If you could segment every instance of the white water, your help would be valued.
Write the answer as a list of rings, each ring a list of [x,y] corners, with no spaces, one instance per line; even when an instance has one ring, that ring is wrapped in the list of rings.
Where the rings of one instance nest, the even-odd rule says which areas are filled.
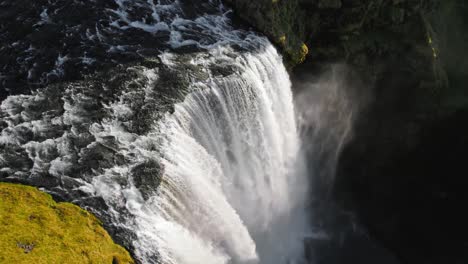
[[[127,209],[133,216],[132,228],[139,238],[134,242],[137,254],[143,262],[153,263],[155,253],[163,263],[177,264],[260,263],[266,264],[283,263],[300,263],[303,259],[302,238],[308,229],[304,205],[306,196],[307,184],[299,152],[299,144],[289,79],[280,57],[272,46],[268,45],[260,54],[247,54],[233,59],[222,52],[217,55],[239,68],[238,73],[222,78],[212,78],[206,83],[196,83],[197,90],[187,96],[184,102],[176,105],[174,113],[165,117],[157,126],[154,135],[133,143],[123,136],[118,139],[147,149],[148,141],[158,142],[161,149],[158,155],[164,169],[161,184],[150,199],[144,201],[135,187],[120,189],[111,179],[116,172],[122,175],[115,167],[111,173],[95,178],[94,189],[110,204],[123,197]]]

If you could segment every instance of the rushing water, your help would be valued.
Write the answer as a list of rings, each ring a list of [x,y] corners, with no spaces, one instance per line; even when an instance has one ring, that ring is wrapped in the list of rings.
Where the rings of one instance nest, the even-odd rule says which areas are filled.
[[[304,263],[303,237],[309,230],[306,202],[308,184],[301,153],[289,77],[280,57],[268,40],[252,32],[232,29],[224,8],[215,1],[206,1],[216,12],[189,19],[183,18],[183,5],[177,1],[136,1],[116,0],[117,9],[110,11],[115,19],[107,33],[113,30],[120,33],[133,28],[152,34],[168,32],[168,45],[175,50],[164,51],[158,56],[165,69],[183,74],[185,70],[194,69],[187,82],[182,98],[173,106],[173,111],[161,112],[160,104],[173,101],[162,98],[161,90],[179,88],[162,81],[161,68],[137,66],[126,69],[139,76],[117,88],[79,82],[62,87],[51,86],[30,95],[10,96],[1,105],[2,132],[0,142],[4,149],[1,154],[2,175],[9,179],[19,179],[33,182],[37,179],[58,179],[59,187],[47,189],[52,192],[77,192],[85,198],[73,196],[77,202],[104,216],[106,225],[131,231],[131,236],[115,234],[134,249],[135,257],[143,263],[186,264],[255,264]],[[153,22],[143,22],[130,13],[138,7],[148,9]],[[149,109],[147,130],[134,130],[132,124],[140,122],[142,108]],[[197,52],[182,54],[176,49],[196,45]],[[127,45],[113,45],[108,52],[126,52]],[[105,207],[88,202],[87,196],[103,199]],[[96,29],[96,39],[104,40],[103,33]],[[71,59],[62,55],[61,65]]]
[[[287,263],[303,259],[302,239],[307,230],[305,210],[304,206],[307,184],[299,153],[299,144],[289,79],[280,57],[272,46],[268,45],[263,52],[256,54],[247,54],[237,58],[231,58],[220,53],[230,64],[237,65],[239,70],[236,74],[223,78],[211,78],[205,83],[196,83],[197,89],[186,97],[183,103],[176,104],[174,114],[167,114],[155,127],[156,134],[136,144],[147,144],[147,139],[159,143],[158,158],[164,169],[160,185],[149,199],[144,200],[133,186],[123,189],[113,187],[115,183],[111,179],[116,171],[94,178],[93,187],[111,204],[124,195],[128,211],[132,214],[133,228],[138,237],[135,247],[139,255],[147,262],[151,262],[152,256],[157,255],[166,263]],[[119,140],[123,143],[126,139],[124,134]]]
[[[260,259],[262,263],[270,263],[297,256],[301,240],[303,229],[300,222],[305,215],[295,213],[303,203],[306,184],[296,170],[299,146],[294,119],[294,112],[288,76],[277,53],[270,45],[263,54],[245,56],[238,61],[243,72],[224,80],[212,81],[201,91],[189,95],[183,103],[177,105],[175,113],[161,123],[163,133],[168,137],[162,152],[164,168],[163,183],[155,200],[155,214],[175,225],[175,241],[166,242],[168,247],[174,250],[174,263],[222,263],[232,259],[236,264]],[[185,255],[186,248],[200,248],[201,260]],[[183,234],[190,234],[184,242],[185,246],[179,247]],[[160,239],[166,240],[163,234]]]

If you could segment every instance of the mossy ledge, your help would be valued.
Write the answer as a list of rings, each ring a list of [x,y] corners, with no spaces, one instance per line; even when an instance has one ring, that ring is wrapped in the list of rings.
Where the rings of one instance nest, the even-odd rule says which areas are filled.
[[[134,263],[128,252],[122,247],[114,243],[109,235],[103,228],[100,221],[93,215],[77,206],[69,203],[56,203],[51,196],[33,187],[16,184],[0,183],[0,263],[72,263],[121,264]]]

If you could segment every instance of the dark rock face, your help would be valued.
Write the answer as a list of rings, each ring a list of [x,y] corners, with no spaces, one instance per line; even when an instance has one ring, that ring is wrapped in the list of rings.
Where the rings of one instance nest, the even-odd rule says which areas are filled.
[[[345,207],[357,213],[358,219],[375,239],[397,254],[402,263],[446,264],[468,262],[468,257],[462,248],[466,246],[468,234],[463,209],[468,200],[464,193],[467,183],[463,176],[467,145],[466,126],[468,107],[467,72],[465,67],[468,56],[464,46],[468,39],[467,4],[460,0],[442,1],[432,1],[324,0],[299,0],[291,12],[285,12],[286,17],[293,20],[296,30],[286,31],[307,44],[309,53],[305,64],[296,67],[293,72],[295,87],[300,87],[304,81],[301,76],[317,74],[317,66],[331,62],[345,62],[359,73],[367,90],[366,95],[372,99],[356,120],[353,138],[340,156],[334,189],[335,201],[341,204],[339,211]],[[254,2],[238,0],[230,1],[245,19],[275,40],[279,35],[272,31],[274,23],[287,23],[273,20],[270,15],[282,1]],[[321,240],[309,242],[338,253],[340,247]],[[350,263],[345,260],[334,259],[335,263]],[[352,242],[353,232],[347,232]],[[326,219],[331,213],[323,212]],[[362,103],[362,99],[358,97],[356,103]],[[332,216],[330,221],[341,217]],[[324,201],[323,207],[330,206]]]
[[[341,0],[319,0],[318,5],[319,8],[322,9],[330,8],[333,9],[341,8],[342,4]]]
[[[464,176],[466,158],[468,109],[466,84],[468,77],[466,70],[463,65],[468,53],[458,46],[468,37],[467,21],[464,15],[468,9],[461,1],[440,2],[436,9],[423,18],[428,25],[428,42],[433,52],[432,68],[424,68],[424,61],[415,57],[409,60],[421,63],[421,67],[409,68],[404,63],[408,56],[397,59],[375,78],[374,100],[356,123],[355,138],[342,154],[338,174],[337,193],[343,200],[354,201],[353,205],[373,235],[398,254],[403,263],[428,263],[432,264],[453,263],[467,263],[466,247],[468,232],[465,215],[462,211],[468,199],[464,190],[468,183]]]
[[[234,7],[238,15],[257,29],[261,31],[269,37],[272,42],[277,44],[282,49],[284,54],[287,58],[286,62],[291,66],[297,65],[299,63],[303,62],[308,52],[308,48],[304,43],[306,31],[304,20],[304,14],[300,7],[298,0],[285,1],[273,0],[262,0],[258,1],[240,0],[226,0],[226,2]]]
[[[468,258],[465,248],[468,231],[466,224],[467,218],[463,211],[468,199],[465,189],[468,183],[464,175],[466,161],[468,113],[464,110],[456,113],[447,118],[437,120],[421,126],[416,134],[418,140],[410,145],[401,141],[410,138],[404,135],[405,127],[397,125],[391,129],[382,125],[380,126],[388,132],[366,126],[356,128],[359,134],[343,153],[340,168],[342,188],[349,192],[361,217],[367,226],[376,237],[398,254],[403,263],[465,263]],[[368,131],[367,137],[359,132],[363,130]],[[379,139],[375,137],[387,135],[387,138]],[[375,132],[374,137],[368,135]]]
[[[428,263],[432,264],[453,263],[466,263],[468,259],[465,248],[468,234],[463,209],[468,200],[464,190],[468,183],[464,177],[467,143],[466,121],[468,116],[467,89],[468,74],[464,66],[468,53],[458,45],[467,39],[466,5],[460,1],[428,2],[392,1],[344,1],[341,8],[319,11],[320,23],[316,39],[307,41],[311,51],[307,64],[298,68],[295,72],[304,72],[325,61],[344,60],[361,74],[368,86],[368,93],[372,99],[356,121],[353,138],[340,156],[334,193],[338,202],[357,213],[358,218],[369,231],[371,235],[396,254],[402,263]],[[362,22],[353,25],[352,18]],[[321,19],[328,13],[329,19]]]
[[[308,48],[308,59],[344,60],[352,61],[357,65],[364,65],[377,56],[382,60],[388,57],[396,56],[395,51],[407,50],[408,46],[420,53],[429,53],[427,42],[427,30],[420,16],[432,8],[432,0],[420,1],[391,1],[369,0],[352,1],[332,0],[313,0],[273,1],[267,0],[257,1],[235,0],[227,0],[226,2],[232,5],[240,16],[259,30],[263,32],[282,48],[289,62],[293,66],[300,63],[301,46],[304,42]],[[419,41],[418,45],[413,44]]]

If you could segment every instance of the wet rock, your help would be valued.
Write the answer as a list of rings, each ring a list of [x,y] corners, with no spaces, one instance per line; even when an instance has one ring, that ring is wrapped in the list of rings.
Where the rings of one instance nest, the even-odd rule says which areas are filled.
[[[148,199],[150,197],[155,194],[155,192],[161,183],[161,178],[163,173],[163,169],[161,164],[154,160],[150,160],[142,163],[136,166],[132,169],[132,173],[135,185],[139,189],[142,194],[144,199]]]
[[[326,8],[332,9],[336,9],[341,8],[342,5],[341,0],[319,0],[318,5],[319,8],[324,9],[328,9]]]

